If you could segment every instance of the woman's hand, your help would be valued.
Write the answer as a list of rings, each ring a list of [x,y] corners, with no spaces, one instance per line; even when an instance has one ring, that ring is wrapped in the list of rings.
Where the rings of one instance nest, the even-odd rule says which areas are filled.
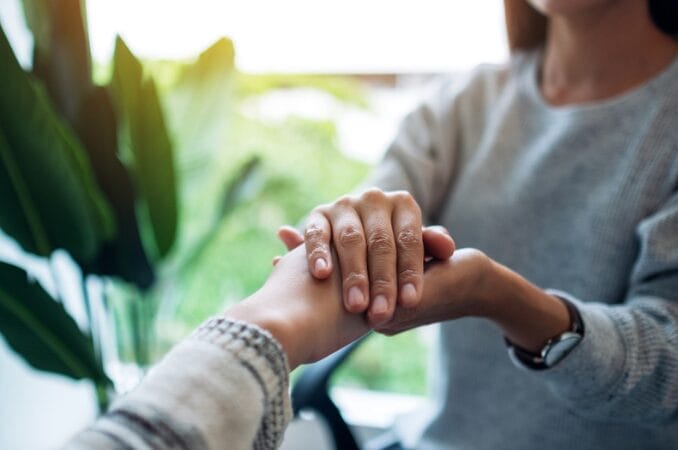
[[[492,261],[483,253],[474,249],[457,249],[450,259],[427,262],[425,266],[422,301],[414,308],[397,308],[391,320],[386,323],[376,327],[377,331],[389,335],[396,334],[423,325],[471,316],[486,316],[489,308],[488,282],[492,280]]]
[[[409,309],[397,308],[391,321],[377,327],[377,331],[391,335],[422,325],[473,316],[485,318],[495,323],[512,343],[533,352],[539,351],[549,339],[571,328],[569,313],[561,301],[537,287],[516,273],[486,256],[483,252],[473,249],[459,249],[448,260],[428,262],[424,274],[424,290],[422,300],[417,307]]]
[[[356,313],[367,311],[367,316],[372,324],[386,323],[392,316],[397,304],[409,308],[416,307],[420,302],[423,290],[423,273],[425,250],[433,257],[440,259],[448,259],[454,251],[454,242],[441,227],[422,228],[421,211],[412,196],[405,191],[383,192],[378,189],[370,189],[359,195],[343,197],[331,204],[321,206],[313,210],[307,219],[303,236],[290,228],[281,229],[280,236],[289,249],[304,242],[310,273],[317,279],[324,279],[337,272],[330,254],[331,247],[336,250],[342,281],[343,302],[347,310]]]
[[[325,280],[317,280],[310,275],[303,247],[299,247],[278,260],[271,274],[262,288],[246,299],[225,311],[226,316],[255,324],[269,331],[280,343],[288,357],[291,370],[300,364],[314,362],[330,354],[366,334],[370,329],[363,315],[352,314],[346,311],[342,303],[340,278],[337,271]]]

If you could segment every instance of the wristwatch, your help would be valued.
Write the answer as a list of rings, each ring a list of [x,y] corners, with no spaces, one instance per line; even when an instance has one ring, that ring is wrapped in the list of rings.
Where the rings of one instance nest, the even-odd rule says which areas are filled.
[[[548,340],[542,349],[537,353],[532,352],[515,345],[505,338],[505,341],[511,358],[532,369],[541,370],[547,369],[555,365],[574,349],[584,336],[584,325],[578,310],[574,304],[565,298],[557,297],[566,306],[570,318],[571,328],[563,333]]]

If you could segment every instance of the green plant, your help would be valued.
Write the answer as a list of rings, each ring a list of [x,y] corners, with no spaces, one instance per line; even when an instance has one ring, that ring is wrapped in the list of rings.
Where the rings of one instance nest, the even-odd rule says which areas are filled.
[[[64,249],[81,268],[83,293],[86,276],[105,277],[126,293],[137,363],[149,363],[148,341],[153,330],[148,326],[156,306],[147,299],[165,265],[179,263],[171,258],[177,239],[181,199],[176,161],[206,153],[222,138],[224,111],[229,102],[228,84],[233,68],[233,50],[231,42],[223,38],[182,70],[172,108],[186,115],[183,120],[196,126],[173,129],[170,122],[182,119],[166,116],[155,81],[121,39],[116,40],[112,80],[106,87],[92,82],[92,68],[83,3],[79,0],[50,1],[24,0],[24,11],[35,42],[32,72],[22,70],[1,27],[0,41],[0,227],[27,252],[47,258],[57,249]],[[88,378],[96,384],[100,404],[104,406],[110,382],[94,338],[89,299],[84,295],[90,329],[80,330],[64,307],[28,278],[24,270],[0,263],[0,330],[11,347],[36,368],[75,378]],[[237,201],[238,188],[256,169],[259,160],[252,159],[239,179],[225,185],[230,203]],[[200,236],[186,239],[180,245],[206,245]],[[196,132],[198,125],[212,133]],[[212,232],[209,226],[203,232],[208,238]]]

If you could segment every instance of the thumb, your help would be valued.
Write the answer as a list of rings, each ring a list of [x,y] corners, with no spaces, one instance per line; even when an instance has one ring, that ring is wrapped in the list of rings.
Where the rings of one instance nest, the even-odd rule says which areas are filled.
[[[430,227],[425,227],[422,232],[423,243],[426,256],[429,257],[440,260],[445,260],[450,258],[456,249],[455,242],[445,228],[441,226],[432,226]]]
[[[285,226],[280,227],[277,234],[279,238],[286,247],[288,251],[290,251],[302,244],[304,241],[303,235],[298,231],[294,228],[288,225],[283,225]]]

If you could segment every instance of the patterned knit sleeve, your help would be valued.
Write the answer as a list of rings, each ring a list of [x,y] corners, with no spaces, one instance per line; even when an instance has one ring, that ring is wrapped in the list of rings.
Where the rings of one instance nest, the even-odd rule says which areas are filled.
[[[584,339],[562,362],[549,370],[535,372],[535,376],[542,377],[559,396],[572,405],[572,410],[579,414],[607,420],[654,424],[678,420],[678,192],[675,192],[663,208],[640,223],[637,230],[640,246],[639,256],[634,267],[625,304],[617,305],[580,302],[570,297],[579,307],[586,330]]]
[[[291,411],[288,390],[288,365],[281,347],[268,332],[250,324],[219,317],[207,321],[187,339],[176,347],[149,373],[136,390],[114,403],[108,412],[67,444],[66,450],[131,448],[136,449],[274,449],[280,445],[285,428],[291,417]]]

